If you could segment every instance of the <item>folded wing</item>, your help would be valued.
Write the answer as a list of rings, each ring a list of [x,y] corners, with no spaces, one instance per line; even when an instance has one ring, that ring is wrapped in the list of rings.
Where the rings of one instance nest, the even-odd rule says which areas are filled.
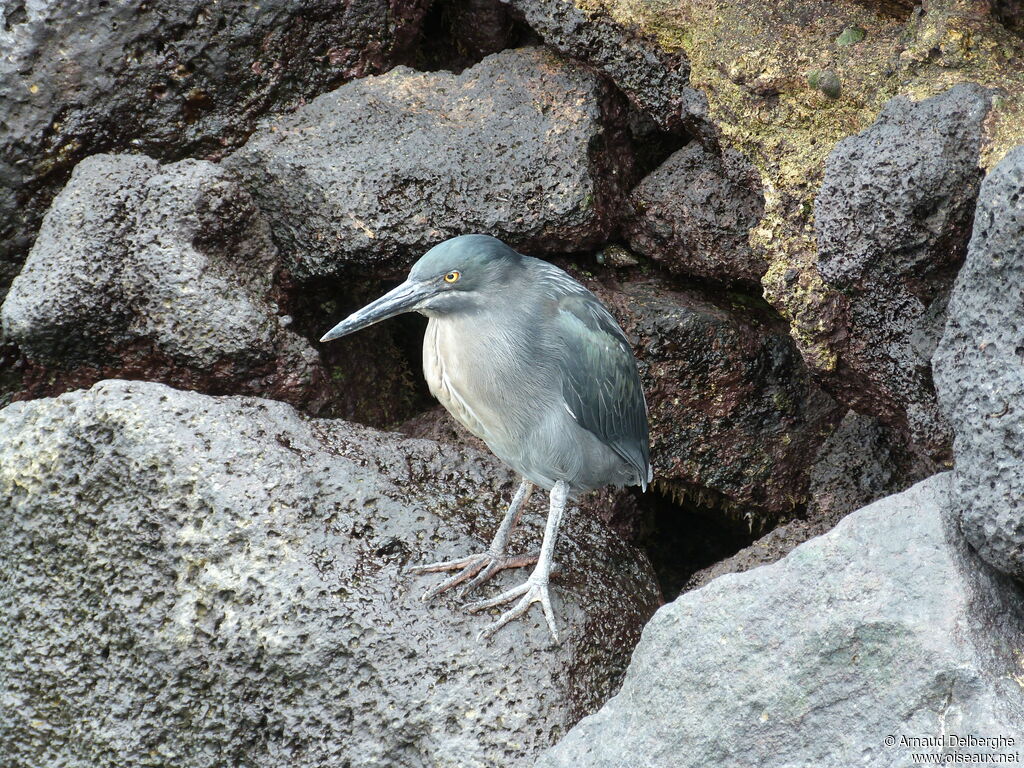
[[[567,407],[578,424],[596,435],[636,469],[640,483],[645,490],[651,478],[647,410],[635,359],[629,344],[613,317],[589,292],[565,295],[558,299],[556,324],[562,334],[566,356],[561,360],[562,378],[562,393]]]

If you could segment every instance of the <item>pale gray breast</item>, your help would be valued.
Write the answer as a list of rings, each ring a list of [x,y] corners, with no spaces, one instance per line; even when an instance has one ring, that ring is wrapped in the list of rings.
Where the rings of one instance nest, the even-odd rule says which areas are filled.
[[[446,317],[430,319],[424,338],[423,357],[424,374],[431,392],[470,432],[484,440],[499,457],[516,465],[522,441],[537,420],[540,393],[531,392],[536,382],[523,367],[528,363],[515,344],[516,335],[494,325],[488,334],[486,325],[469,319]],[[509,387],[516,387],[516,397],[510,397]]]
[[[448,325],[445,321],[432,318],[428,323],[424,339],[423,354],[423,364],[424,374],[430,391],[460,423],[476,436],[486,440],[486,430],[484,422],[476,410],[467,402],[465,393],[466,385],[462,375],[462,366],[454,359],[451,351],[454,345]]]
[[[531,355],[524,328],[514,329],[466,318],[430,318],[424,338],[423,367],[430,391],[463,426],[486,443],[493,453],[530,481],[549,489],[556,479],[566,479],[575,491],[630,482],[625,462],[593,434],[579,426],[563,400],[559,371],[541,363],[551,355]]]

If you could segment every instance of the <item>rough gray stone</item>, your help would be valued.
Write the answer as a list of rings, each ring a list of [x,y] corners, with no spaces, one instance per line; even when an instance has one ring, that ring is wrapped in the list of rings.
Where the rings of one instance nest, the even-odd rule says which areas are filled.
[[[1024,292],[1024,146],[1013,149],[983,182],[966,261],[958,277],[950,302],[946,329],[934,359],[936,384],[942,406],[954,429],[956,503],[966,537],[988,562],[1019,579],[1024,579]]]
[[[13,0],[0,5],[0,125],[0,257],[26,251],[45,210],[75,164],[89,154],[130,147],[164,160],[219,153],[244,141],[259,115],[291,106],[351,78],[379,72],[410,56],[427,3],[413,0],[265,0],[255,4],[239,0],[193,3],[159,0],[142,3],[107,2],[103,0]],[[7,281],[0,280],[0,298]]]
[[[629,213],[623,229],[632,249],[661,263],[676,274],[706,278],[725,283],[758,284],[767,264],[753,253],[748,241],[749,230],[757,224],[763,214],[764,200],[756,170],[741,153],[729,149],[720,155],[709,151],[695,141],[671,156],[632,191],[629,200]]]
[[[643,112],[651,117],[662,129],[677,132],[685,131],[713,144],[717,134],[709,118],[706,97],[689,86],[689,62],[681,51],[667,52],[651,35],[645,35],[636,28],[620,23],[599,7],[583,8],[573,2],[564,0],[506,0],[543,39],[546,44],[568,56],[587,63],[607,75]]]
[[[463,233],[486,232],[534,254],[579,250],[605,240],[617,215],[627,163],[614,128],[602,124],[602,103],[608,95],[594,74],[541,49],[520,49],[495,54],[457,76],[447,72],[421,73],[404,68],[354,82],[321,96],[292,115],[269,121],[225,163],[239,172],[268,215],[288,268],[300,278],[338,273],[363,274],[372,269],[396,272],[441,240]]]
[[[287,329],[273,298],[273,279],[277,257],[267,224],[248,193],[221,167],[205,161],[185,160],[165,167],[144,156],[97,155],[82,161],[46,216],[39,237],[0,310],[3,331],[32,361],[65,369],[90,364],[93,376],[131,369],[133,373],[199,388],[215,388],[232,382],[245,392],[269,392],[281,398],[301,402],[320,386],[319,358],[307,341]]]
[[[826,385],[846,405],[906,432],[909,440],[924,454],[939,460],[947,458],[952,437],[935,400],[929,363],[944,324],[945,305],[957,266],[965,251],[982,170],[977,166],[983,124],[990,105],[990,92],[974,84],[962,84],[930,99],[915,103],[901,96],[890,100],[870,128],[837,144],[827,160],[824,183],[815,201],[815,225],[819,252],[818,269],[826,283],[842,292],[845,337],[839,343],[840,363]]]
[[[776,564],[720,578],[660,609],[645,629],[620,692],[596,714],[585,719],[539,760],[538,766],[679,768],[737,764],[752,768],[787,766],[913,766],[916,752],[1019,753],[1024,732],[1024,696],[1021,691],[1019,650],[1024,639],[1024,594],[1006,578],[984,565],[963,542],[948,504],[949,475],[939,475],[849,515],[830,533],[805,543]],[[920,748],[884,742],[886,738],[951,736],[1012,737],[1013,747]]]
[[[807,519],[819,522],[823,527],[813,535],[827,531],[846,515],[883,497],[897,493],[928,476],[929,463],[904,450],[898,438],[875,418],[849,411],[836,429],[824,443],[811,471],[810,482],[810,498],[806,512]]]
[[[109,381],[58,398],[16,403],[0,412],[0,573],[0,676],[5,682],[0,737],[6,764],[86,766],[447,766],[529,765],[537,754],[615,690],[641,627],[656,606],[657,592],[646,559],[595,523],[570,512],[557,553],[564,574],[552,591],[566,639],[554,648],[539,610],[505,628],[487,643],[475,635],[492,618],[465,614],[457,597],[428,604],[418,599],[433,579],[409,577],[405,566],[483,548],[511,493],[514,479],[485,454],[389,435],[342,422],[305,419],[283,403],[249,398],[213,398],[152,383]],[[529,511],[513,546],[526,550],[538,543],[542,516]],[[497,581],[505,589],[526,576],[505,571]]]

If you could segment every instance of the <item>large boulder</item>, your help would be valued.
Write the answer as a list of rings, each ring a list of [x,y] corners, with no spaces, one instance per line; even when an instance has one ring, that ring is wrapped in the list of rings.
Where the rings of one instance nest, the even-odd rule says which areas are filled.
[[[762,258],[751,251],[748,234],[761,218],[764,207],[759,175],[746,158],[731,149],[720,154],[709,151],[696,141],[673,154],[631,192],[624,230],[630,245],[634,250],[662,264],[672,273],[710,279],[725,283],[741,283],[756,287],[767,265]]]
[[[840,357],[835,375],[829,377],[829,388],[846,404],[909,432],[911,442],[938,459],[948,455],[952,437],[936,403],[929,360],[944,326],[945,308],[955,271],[966,250],[982,170],[978,166],[983,123],[989,111],[990,92],[966,83],[932,98],[915,103],[901,96],[891,100],[868,130],[840,142],[826,160],[824,183],[815,200],[815,224],[818,247],[818,270],[826,285],[840,293],[840,312],[847,316],[846,331],[833,347]]]
[[[224,163],[239,173],[268,216],[288,269],[301,280],[318,275],[396,273],[437,242],[461,233],[486,232],[535,254],[576,251],[602,242],[611,231],[629,175],[630,162],[623,131],[616,129],[612,96],[592,72],[538,48],[498,52],[457,76],[447,72],[421,73],[405,68],[350,83],[320,97],[288,116],[269,121]]]
[[[649,409],[654,477],[659,488],[680,500],[693,495],[704,504],[717,509],[749,531],[763,531],[807,502],[809,477],[818,449],[842,414],[833,401],[812,380],[785,326],[771,312],[739,295],[713,295],[694,289],[673,289],[654,281],[623,284],[617,287],[591,286],[610,307],[634,345]]]
[[[101,0],[41,0],[37,2],[10,2],[0,5],[0,92],[4,93],[0,113],[0,264],[14,265],[3,257],[25,252],[50,201],[78,160],[94,153],[131,147],[164,160],[220,153],[243,142],[260,114],[292,106],[351,78],[382,71],[410,57],[428,3],[413,0],[270,0],[256,4],[235,0],[194,3],[159,0],[143,3],[112,3]],[[0,274],[0,297],[8,281]]]
[[[898,495],[886,498],[848,516],[830,533],[805,543],[780,562],[743,573],[726,575],[660,609],[644,631],[620,692],[596,714],[585,719],[537,763],[545,768],[642,765],[650,768],[722,765],[758,767],[841,765],[889,767],[918,765],[931,759],[918,754],[950,755],[948,762],[971,762],[972,755],[1000,756],[995,761],[1012,761],[1020,749],[1024,712],[1019,653],[1024,637],[1024,592],[975,556],[960,536],[949,504],[949,475],[937,475]],[[957,748],[953,736],[976,741]]]
[[[97,155],[82,161],[48,213],[29,258],[0,309],[3,331],[35,365],[37,385],[28,395],[90,384],[105,376],[127,374],[215,392],[267,393],[277,398],[314,406],[325,397],[325,373],[311,344],[287,328],[289,320],[276,304],[273,280],[278,256],[266,223],[250,196],[223,168],[205,161],[187,160],[165,166],[142,155]]]
[[[937,390],[955,434],[955,501],[966,537],[988,562],[1024,581],[1024,301],[1020,290],[1024,283],[1024,146],[1012,150],[983,182],[967,259],[958,277],[949,306],[947,326],[934,359]]]
[[[539,610],[482,643],[475,635],[492,618],[465,614],[455,597],[425,604],[418,598],[433,580],[408,576],[408,564],[466,554],[486,546],[514,486],[512,477],[488,455],[390,435],[342,422],[307,419],[280,402],[244,398],[213,398],[152,383],[105,381],[86,391],[12,405],[0,412],[0,569],[0,673],[4,680],[3,755],[12,764],[118,766],[172,762],[178,766],[391,766],[529,765],[537,754],[615,691],[641,627],[656,606],[658,593],[645,558],[594,522],[570,512],[556,552],[563,575],[552,588],[564,643],[554,647]],[[543,505],[537,503],[514,540],[517,550],[538,545]],[[493,590],[519,582],[525,574],[503,572]]]

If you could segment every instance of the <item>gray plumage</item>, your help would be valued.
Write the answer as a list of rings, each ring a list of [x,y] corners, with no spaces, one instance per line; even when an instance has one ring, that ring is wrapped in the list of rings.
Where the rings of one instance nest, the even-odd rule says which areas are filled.
[[[463,276],[477,265],[463,251],[491,262],[486,294],[461,302],[457,311],[424,310],[430,318],[424,340],[424,372],[431,391],[468,430],[482,439],[499,458],[535,484],[550,490],[558,479],[566,480],[574,494],[609,485],[647,485],[649,474],[647,419],[641,386],[632,352],[617,323],[591,292],[552,264],[518,254],[496,239],[477,235],[450,240],[428,253],[413,269],[412,277],[460,268]]]
[[[336,326],[321,340],[328,341],[405,311],[417,311],[429,317],[423,348],[424,373],[432,393],[471,432],[483,440],[496,455],[525,478],[489,552],[479,556],[421,567],[419,571],[462,570],[457,576],[428,593],[429,597],[475,576],[469,587],[475,586],[501,568],[524,564],[524,558],[508,558],[504,546],[533,484],[552,492],[552,508],[538,566],[524,591],[512,590],[497,598],[469,606],[478,610],[523,594],[523,600],[490,628],[490,632],[522,613],[534,599],[543,603],[552,632],[557,636],[547,593],[547,580],[555,535],[566,497],[609,485],[639,485],[645,489],[652,477],[649,456],[647,412],[636,363],[627,339],[609,312],[590,291],[554,265],[518,253],[500,241],[484,235],[469,235],[447,240],[429,251],[414,265],[406,282]]]

